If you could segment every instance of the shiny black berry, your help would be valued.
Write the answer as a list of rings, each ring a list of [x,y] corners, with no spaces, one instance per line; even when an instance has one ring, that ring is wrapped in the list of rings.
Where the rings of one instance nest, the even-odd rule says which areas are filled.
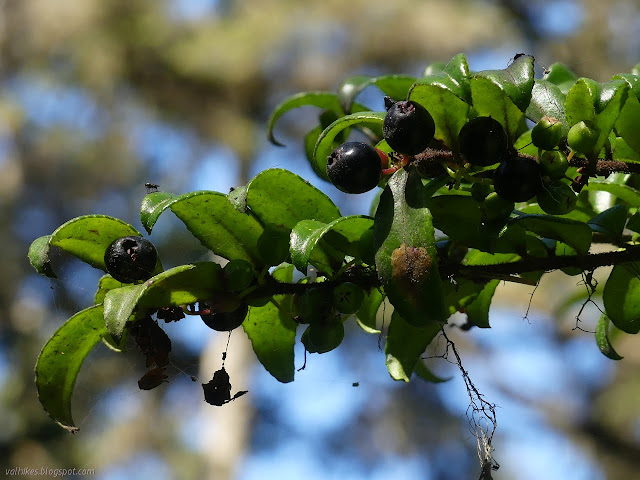
[[[114,278],[119,281],[125,283],[133,283],[137,281],[145,280],[151,277],[155,268],[157,261],[157,252],[154,245],[147,239],[137,236],[125,236],[117,239],[109,245],[104,256],[104,260],[107,272]]]
[[[435,123],[430,113],[421,105],[413,101],[406,100],[393,103],[388,109],[383,124],[383,135],[389,146],[399,153],[407,155],[416,155],[424,151],[432,140],[435,133]]]
[[[217,331],[229,331],[233,330],[241,325],[246,317],[248,312],[248,308],[247,304],[244,304],[232,312],[218,312],[210,314],[200,315],[205,324],[210,328]]]
[[[529,200],[536,195],[542,190],[542,174],[540,166],[533,158],[513,157],[503,162],[494,172],[494,187],[497,194],[503,199],[512,202],[520,202]]]
[[[382,170],[382,165],[380,156],[375,148],[367,144],[360,142],[349,142],[341,145],[332,152],[327,159],[327,174],[331,182],[341,191],[354,194],[367,192],[377,186],[381,176]]]
[[[478,166],[487,166],[500,162],[504,159],[507,152],[507,137],[503,127],[498,121],[490,117],[477,117],[468,121],[461,129],[458,138],[459,147],[460,153],[466,162]]]

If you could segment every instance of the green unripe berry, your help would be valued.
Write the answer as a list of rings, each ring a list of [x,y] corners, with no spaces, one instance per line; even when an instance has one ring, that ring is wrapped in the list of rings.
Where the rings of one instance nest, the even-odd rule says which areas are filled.
[[[487,198],[482,202],[481,207],[484,214],[484,217],[487,222],[492,222],[498,220],[503,220],[509,217],[515,208],[515,205],[513,201],[505,200],[496,193],[494,192],[487,196]]]
[[[586,154],[592,153],[595,146],[599,138],[599,129],[589,122],[581,121],[571,127],[568,133],[567,140],[569,147],[579,153]]]
[[[228,262],[223,269],[225,284],[228,291],[239,291],[244,290],[249,287],[256,277],[253,268],[250,263],[245,260],[239,259],[235,259]]]
[[[303,334],[301,340],[306,350],[310,353],[326,353],[338,347],[344,338],[344,326],[342,322],[339,318],[332,318],[325,322],[319,322],[309,325]]]
[[[540,157],[540,164],[543,174],[554,179],[559,179],[564,177],[569,165],[568,159],[564,153],[560,151],[545,151]]]
[[[327,316],[331,314],[332,302],[331,293],[329,289],[320,287],[311,287],[301,294],[295,296],[295,304],[299,318],[301,323],[310,323],[315,321],[319,321]]]
[[[351,282],[346,282],[334,288],[333,295],[333,304],[336,310],[345,314],[352,314],[358,311],[364,299],[364,294],[363,289]]]
[[[542,210],[551,215],[563,215],[572,211],[576,207],[577,197],[574,191],[566,184],[561,181],[557,180],[552,182],[543,184],[543,189],[537,195],[538,204]]]
[[[534,126],[531,132],[531,140],[534,145],[545,150],[552,150],[557,146],[562,136],[562,123],[554,118],[545,116]]]

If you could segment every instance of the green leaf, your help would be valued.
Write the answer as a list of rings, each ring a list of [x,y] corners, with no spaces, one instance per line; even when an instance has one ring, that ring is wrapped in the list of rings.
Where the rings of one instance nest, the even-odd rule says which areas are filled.
[[[509,226],[513,225],[517,225],[542,237],[554,239],[561,241],[573,247],[580,254],[587,254],[591,244],[592,232],[589,226],[581,222],[565,218],[546,215],[529,215],[525,214],[509,221]]]
[[[272,168],[265,170],[252,179],[247,186],[247,205],[262,224],[286,233],[287,237],[296,224],[302,220],[313,219],[325,223],[329,223],[340,216],[340,212],[328,196],[294,173],[283,169]],[[288,238],[286,238],[287,245],[288,249]]]
[[[561,92],[566,95],[577,79],[578,77],[565,65],[561,63],[553,63],[545,73],[543,79],[544,79],[558,86]]]
[[[122,283],[114,279],[111,275],[108,274],[101,277],[98,283],[98,288],[94,297],[94,304],[103,304],[106,293],[114,289],[123,287]]]
[[[497,84],[493,80],[489,78],[475,76],[471,78],[470,84],[474,110],[481,116],[489,116],[495,119],[504,127],[510,143],[517,138],[521,120],[524,116],[523,112],[516,106],[505,91]]]
[[[326,250],[326,245],[320,244],[323,235],[326,231],[327,224],[313,220],[302,220],[292,229],[290,240],[290,252],[292,262],[297,269],[305,275],[310,262],[320,271],[333,274],[335,268],[339,266],[335,260]]]
[[[374,288],[370,292],[365,293],[365,297],[359,310],[356,314],[357,323],[367,333],[377,334],[381,332],[377,327],[377,313],[385,297],[379,289]]]
[[[627,99],[629,86],[624,80],[614,80],[601,84],[587,78],[580,78],[570,89],[565,102],[565,109],[568,126],[570,127],[581,121],[593,122],[600,131],[600,136],[593,149],[593,153],[597,154],[603,147]]]
[[[78,373],[85,358],[97,343],[107,334],[103,314],[103,305],[97,305],[78,312],[67,320],[53,335],[44,346],[38,358],[35,369],[35,379],[39,399],[45,410],[54,421],[64,428],[73,433],[78,430],[73,421],[71,410],[71,397]]]
[[[406,321],[416,326],[424,326],[432,322],[444,322],[448,315],[443,303],[440,277],[437,265],[437,253],[431,214],[427,206],[428,198],[425,194],[425,189],[417,172],[411,168],[404,168],[394,173],[381,196],[375,218],[374,237],[376,248],[375,262],[379,277],[384,287],[385,292],[393,306]]]
[[[395,380],[400,380],[408,382],[420,357],[434,338],[440,332],[442,325],[435,323],[422,327],[418,327],[404,320],[396,309],[394,310],[389,328],[385,347],[386,361],[387,368],[391,377]]]
[[[416,79],[414,76],[393,74],[374,77],[363,75],[358,75],[347,78],[338,89],[337,95],[344,112],[350,113],[355,98],[366,88],[372,85],[376,86],[384,93],[395,100],[403,100],[407,95],[409,89]]]
[[[315,165],[314,169],[323,179],[328,180],[326,169],[327,158],[332,152],[334,148],[334,138],[343,130],[351,126],[356,125],[371,127],[381,127],[387,112],[376,112],[366,111],[351,114],[341,117],[330,125],[322,132],[317,141],[314,150]]]
[[[313,106],[334,111],[339,114],[343,113],[340,103],[336,94],[329,92],[305,92],[297,94],[287,98],[274,109],[267,123],[267,135],[269,140],[274,144],[280,146],[285,146],[275,139],[273,132],[275,125],[281,116],[290,110],[296,108],[303,106]]]
[[[531,102],[525,113],[528,118],[537,123],[542,117],[547,116],[555,118],[562,123],[562,130],[563,136],[566,136],[569,128],[565,114],[564,106],[566,98],[558,86],[547,80],[541,79],[535,80],[532,92]]]
[[[254,216],[238,211],[228,200],[226,195],[217,192],[205,191],[197,191],[180,196],[171,203],[170,207],[173,213],[182,221],[190,232],[206,247],[216,254],[229,260],[236,259],[241,259],[250,263],[255,267],[259,267],[263,264],[258,251],[258,240],[264,230],[261,224]]]
[[[141,233],[132,226],[118,219],[104,215],[88,215],[75,218],[65,223],[55,230],[51,236],[50,245],[58,247],[94,267],[105,271],[104,255],[109,245],[118,238],[126,236],[141,236]]]
[[[601,352],[607,357],[613,360],[620,360],[624,358],[615,351],[609,339],[609,330],[610,320],[604,313],[600,318],[596,327],[595,336],[596,342]]]
[[[484,283],[465,278],[461,278],[456,280],[443,282],[442,290],[444,295],[444,302],[445,306],[448,310],[448,314],[451,315],[461,310],[474,301],[482,290],[484,285]]]
[[[587,222],[587,224],[593,231],[602,233],[616,239],[621,239],[627,218],[627,207],[620,205],[616,205],[596,215]]]
[[[57,278],[57,277],[51,266],[49,255],[51,235],[47,235],[38,238],[31,243],[28,253],[28,257],[31,264],[37,272],[51,278]]]
[[[270,302],[262,307],[250,307],[248,316],[243,323],[243,327],[251,342],[258,359],[268,372],[279,381],[285,383],[293,381],[295,372],[294,355],[294,348],[297,324],[286,312],[291,310],[292,296],[276,295],[273,300],[279,304],[280,308]],[[277,267],[272,274],[276,280],[288,283],[292,281],[293,265]]]
[[[588,185],[585,188],[590,191],[604,191],[609,193],[626,203],[628,206],[636,208],[640,207],[640,192],[632,187],[626,185],[604,182],[606,181],[590,181]]]
[[[433,223],[434,227],[446,234],[452,239],[470,247],[482,249],[486,249],[488,245],[488,236],[482,223],[482,214],[479,202],[470,196],[454,195],[441,195],[428,199],[427,205],[433,217]]]
[[[461,128],[466,122],[468,116],[470,105],[458,96],[465,95],[465,91],[453,84],[450,77],[444,74],[422,77],[414,85],[409,93],[409,99],[415,101],[425,107],[433,117],[436,126],[434,137],[442,142],[448,147],[457,151],[458,147],[457,139]]]
[[[627,263],[615,265],[608,278],[603,291],[603,300],[606,314],[617,328],[631,334],[637,334],[640,330],[640,281],[639,274],[640,272],[638,263]]]
[[[298,223],[292,230],[290,248],[292,261],[298,270],[305,273],[309,262],[322,271],[332,272],[333,267],[339,267],[346,254],[355,257],[359,256],[358,243],[362,235],[373,226],[373,219],[367,216],[359,215],[341,217],[327,224],[313,220],[304,220]],[[324,271],[321,266],[329,269]]]
[[[640,212],[636,211],[631,217],[627,223],[626,228],[634,232],[639,233],[640,233]]]
[[[442,71],[448,75],[454,81],[459,85],[462,93],[459,97],[469,103],[471,103],[471,95],[469,79],[470,79],[470,71],[466,57],[462,52],[453,57],[443,69]]]
[[[228,201],[234,206],[234,208],[242,213],[246,213],[247,206],[246,201],[247,190],[247,186],[243,185],[231,189],[227,197]]]
[[[490,80],[501,89],[521,112],[525,112],[531,100],[532,91],[534,84],[534,56],[522,55],[515,59],[506,69],[500,70],[489,70],[478,72],[474,75],[474,78],[482,77]],[[474,109],[476,101],[474,97]]]
[[[496,289],[499,284],[499,280],[492,280],[487,283],[474,301],[466,307],[466,313],[470,324],[480,328],[490,328],[489,319],[489,312],[492,299]]]
[[[144,197],[141,204],[140,215],[141,223],[149,235],[159,216],[169,205],[175,198],[180,198],[173,194],[165,192],[153,192]]]
[[[629,146],[629,145],[623,138],[619,137],[615,137],[611,143],[612,147],[612,159],[616,161],[622,161],[628,163],[640,163],[640,152],[637,151]]]
[[[640,103],[637,97],[630,94],[622,109],[615,125],[617,132],[634,151],[640,152],[640,135],[638,135],[638,125],[640,125]]]
[[[424,361],[419,360],[415,365],[414,372],[421,378],[426,381],[430,383],[441,383],[446,382],[452,379],[454,377],[441,377],[433,373],[426,365]]]
[[[194,303],[205,300],[211,300],[218,296],[228,297],[228,293],[224,293],[224,280],[221,266],[212,262],[203,262],[192,264],[182,265],[168,270],[153,277],[142,284],[129,286],[111,290],[107,292],[104,298],[104,318],[109,332],[117,342],[121,339],[126,325],[136,308],[156,308]]]

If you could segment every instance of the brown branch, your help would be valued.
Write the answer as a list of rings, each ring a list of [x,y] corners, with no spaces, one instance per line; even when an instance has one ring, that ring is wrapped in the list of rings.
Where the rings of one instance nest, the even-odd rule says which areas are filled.
[[[548,271],[566,268],[578,268],[584,271],[590,271],[600,267],[640,261],[640,247],[631,247],[626,250],[602,253],[571,256],[533,257],[525,258],[519,261],[508,263],[489,265],[467,265],[442,263],[439,268],[441,275],[445,277],[459,275],[472,278],[490,278],[502,275],[516,275],[529,272]]]

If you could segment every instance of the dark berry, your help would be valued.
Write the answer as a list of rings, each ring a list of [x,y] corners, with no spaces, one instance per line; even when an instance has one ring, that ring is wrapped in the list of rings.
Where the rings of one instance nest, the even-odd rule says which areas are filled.
[[[114,278],[119,281],[125,283],[133,283],[137,281],[145,280],[151,277],[155,268],[157,261],[157,252],[153,244],[147,239],[137,236],[120,237],[110,244],[105,253],[104,260],[107,272]]]
[[[495,170],[494,177],[494,187],[497,194],[503,199],[512,202],[518,202],[527,201],[541,191],[542,187],[541,169],[539,164],[533,158],[514,157],[505,161]]]
[[[507,151],[507,137],[503,127],[498,121],[490,117],[477,117],[468,121],[461,129],[458,138],[459,147],[460,153],[465,161],[473,165],[482,166],[488,166],[499,162],[503,160]]]
[[[247,304],[244,304],[235,310],[230,312],[218,312],[209,314],[201,315],[201,317],[205,324],[212,329],[218,331],[229,331],[233,330],[241,325],[246,317],[248,312],[248,308]]]
[[[424,151],[432,140],[435,133],[435,123],[430,113],[421,105],[413,101],[406,100],[393,103],[388,109],[383,125],[383,135],[389,146],[397,152],[408,155],[416,155]]]
[[[381,176],[382,170],[381,158],[376,149],[370,145],[360,142],[349,142],[341,145],[332,152],[327,159],[327,174],[331,182],[341,191],[354,194],[367,192],[377,186]]]

